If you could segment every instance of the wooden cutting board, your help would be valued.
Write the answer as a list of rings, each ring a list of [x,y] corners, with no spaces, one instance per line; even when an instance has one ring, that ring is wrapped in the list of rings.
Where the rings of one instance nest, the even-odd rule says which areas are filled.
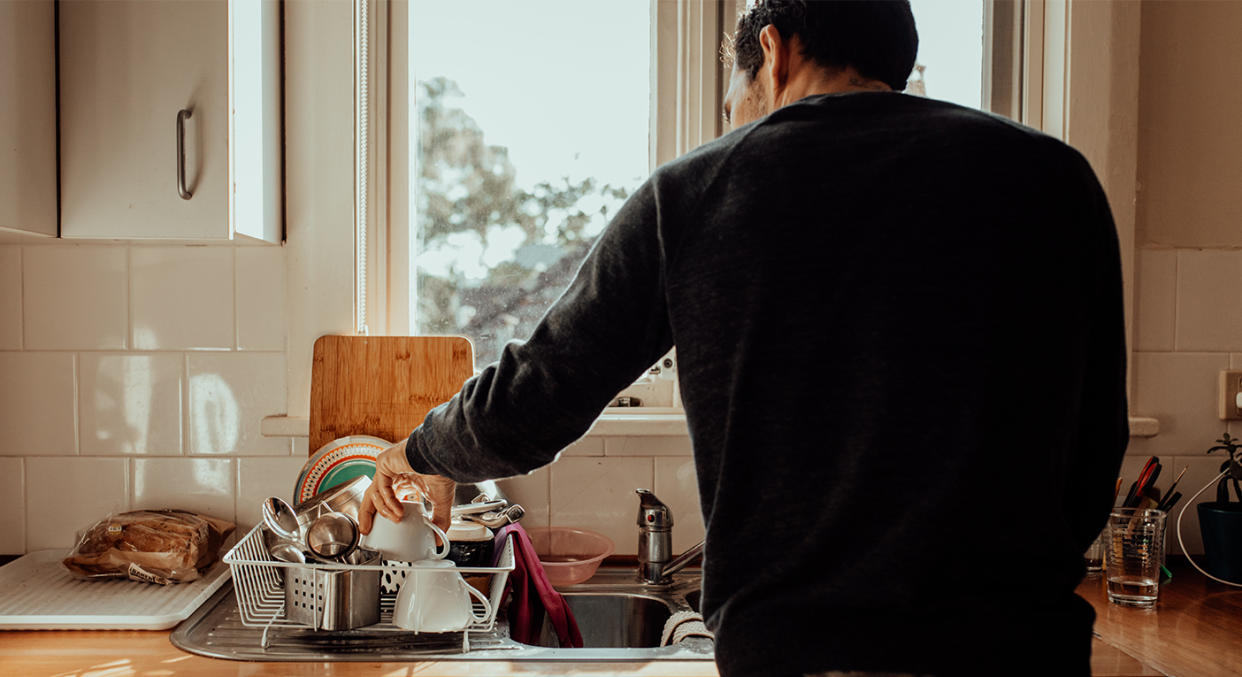
[[[458,337],[346,336],[322,336],[314,343],[309,421],[309,451],[311,455],[329,441],[351,435],[372,435],[394,442],[405,438],[420,424],[431,409],[450,399],[473,373],[472,347],[467,338]]]

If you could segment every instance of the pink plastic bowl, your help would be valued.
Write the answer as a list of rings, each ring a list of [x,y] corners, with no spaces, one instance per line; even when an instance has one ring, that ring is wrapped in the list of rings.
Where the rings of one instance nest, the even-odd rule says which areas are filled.
[[[589,579],[595,572],[603,560],[614,552],[614,542],[601,534],[584,529],[563,527],[533,527],[527,530],[549,581],[555,586],[573,585]]]

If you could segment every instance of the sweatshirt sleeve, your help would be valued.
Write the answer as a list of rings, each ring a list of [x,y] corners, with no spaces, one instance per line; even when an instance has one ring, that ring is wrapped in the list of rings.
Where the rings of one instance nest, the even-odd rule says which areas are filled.
[[[591,249],[572,283],[543,317],[527,341],[507,343],[497,361],[466,382],[461,391],[448,402],[433,409],[407,440],[406,455],[415,472],[445,476],[464,483],[524,474],[553,461],[559,452],[584,434],[611,399],[672,347],[663,280],[663,254],[656,191],[650,179],[625,203]]]
[[[1126,387],[1126,354],[1122,270],[1118,236],[1106,196],[1085,159],[1080,159],[1087,189],[1082,211],[1082,224],[1095,248],[1096,256],[1092,257],[1089,322],[1076,445],[1069,470],[1066,508],[1076,547],[1085,551],[1104,525],[1114,501],[1114,487],[1129,439],[1128,409]]]

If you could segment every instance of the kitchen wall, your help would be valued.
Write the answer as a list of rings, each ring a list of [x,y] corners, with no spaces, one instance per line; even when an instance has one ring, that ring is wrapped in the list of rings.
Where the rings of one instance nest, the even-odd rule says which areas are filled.
[[[214,246],[85,245],[59,243],[0,246],[0,528],[0,554],[70,546],[75,531],[114,510],[173,507],[203,511],[248,525],[256,523],[260,499],[273,494],[287,497],[307,455],[306,437],[265,437],[259,433],[261,418],[286,412],[285,248]],[[675,546],[680,550],[702,537],[688,437],[590,437],[572,446],[554,466],[506,483],[513,497],[530,510],[526,524],[592,526],[614,538],[619,553],[634,553],[637,541],[635,487],[652,488],[672,506],[676,517]]]
[[[279,247],[78,245],[59,243],[0,246],[0,429],[5,437],[0,445],[0,552],[9,553],[70,545],[74,531],[114,510],[151,507],[182,507],[226,517],[252,518],[258,502],[243,499],[265,489],[266,477],[298,472],[291,438],[264,438],[259,431],[260,417],[285,410],[284,251]]]
[[[261,418],[293,410],[287,392],[306,376],[288,365],[287,326],[303,328],[295,307],[316,305],[317,293],[286,275],[291,248],[54,243],[0,245],[0,512],[0,554],[70,545],[74,531],[111,510],[173,506],[202,510],[253,525],[261,497],[287,494],[307,452],[304,438],[263,437],[258,431]],[[1187,496],[1213,476],[1221,458],[1202,453],[1227,426],[1216,418],[1216,372],[1229,367],[1242,369],[1242,228],[1239,224],[1242,132],[1230,122],[1242,111],[1242,89],[1233,85],[1242,71],[1242,53],[1232,50],[1227,27],[1242,24],[1242,3],[1145,1],[1142,6],[1136,221],[1137,238],[1131,411],[1160,420],[1160,435],[1132,440],[1124,471],[1131,480],[1148,454],[1161,456],[1168,476],[1189,465],[1182,487]],[[634,487],[651,486],[675,510],[675,548],[680,550],[701,537],[688,438],[589,436],[569,448],[555,465],[506,483],[511,495],[530,510],[527,523],[592,526],[612,536],[621,554],[636,550]],[[290,193],[289,236],[302,243],[331,225],[311,223],[314,192]],[[1189,509],[1183,530],[1192,553],[1199,550],[1197,516]],[[290,182],[296,182],[298,167],[315,163],[290,163]]]
[[[1142,27],[1140,73],[1139,207],[1137,217],[1138,236],[1145,244],[1189,248],[1242,248],[1242,192],[1237,187],[1242,184],[1242,127],[1237,123],[1242,107],[1242,54],[1233,48],[1238,27],[1242,25],[1242,2],[1146,0],[1142,5]]]
[[[0,235],[0,555],[71,545],[75,531],[113,510],[183,506],[254,525],[262,497],[289,494],[308,453],[306,437],[264,437],[259,430],[263,417],[286,414],[304,419],[309,407],[310,346],[317,335],[347,331],[352,322],[350,285],[334,272],[347,269],[352,242],[353,190],[352,4],[338,2],[284,3],[286,247],[84,244]],[[529,510],[525,523],[594,527],[613,538],[621,554],[636,552],[637,487],[653,488],[675,513],[674,545],[679,551],[703,537],[687,436],[589,436],[571,447],[554,466],[505,483],[511,497]]]
[[[1160,455],[1167,473],[1190,467],[1180,487],[1188,498],[1216,474],[1224,456],[1203,454],[1227,428],[1232,435],[1242,435],[1242,426],[1217,419],[1217,372],[1228,368],[1242,369],[1242,196],[1242,130],[1235,121],[1242,112],[1242,87],[1237,86],[1242,68],[1242,54],[1231,46],[1234,29],[1242,23],[1242,3],[1200,1],[1178,2],[1147,0],[1142,4],[1136,221],[1136,268],[1133,400],[1130,410],[1160,420],[1159,436],[1131,441],[1126,476],[1132,480],[1148,455]],[[1196,510],[1186,511],[1183,535],[1193,552],[1200,548]],[[1200,500],[1215,500],[1211,488]]]

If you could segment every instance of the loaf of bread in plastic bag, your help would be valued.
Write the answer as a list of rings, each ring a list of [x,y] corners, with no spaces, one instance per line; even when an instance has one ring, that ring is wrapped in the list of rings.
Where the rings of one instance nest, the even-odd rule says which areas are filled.
[[[202,514],[179,510],[140,510],[111,515],[93,524],[81,534],[77,544],[63,561],[64,566],[76,576],[90,579],[123,577],[135,580],[163,584],[189,582],[197,579],[218,561],[221,547],[236,526],[231,522]]]

